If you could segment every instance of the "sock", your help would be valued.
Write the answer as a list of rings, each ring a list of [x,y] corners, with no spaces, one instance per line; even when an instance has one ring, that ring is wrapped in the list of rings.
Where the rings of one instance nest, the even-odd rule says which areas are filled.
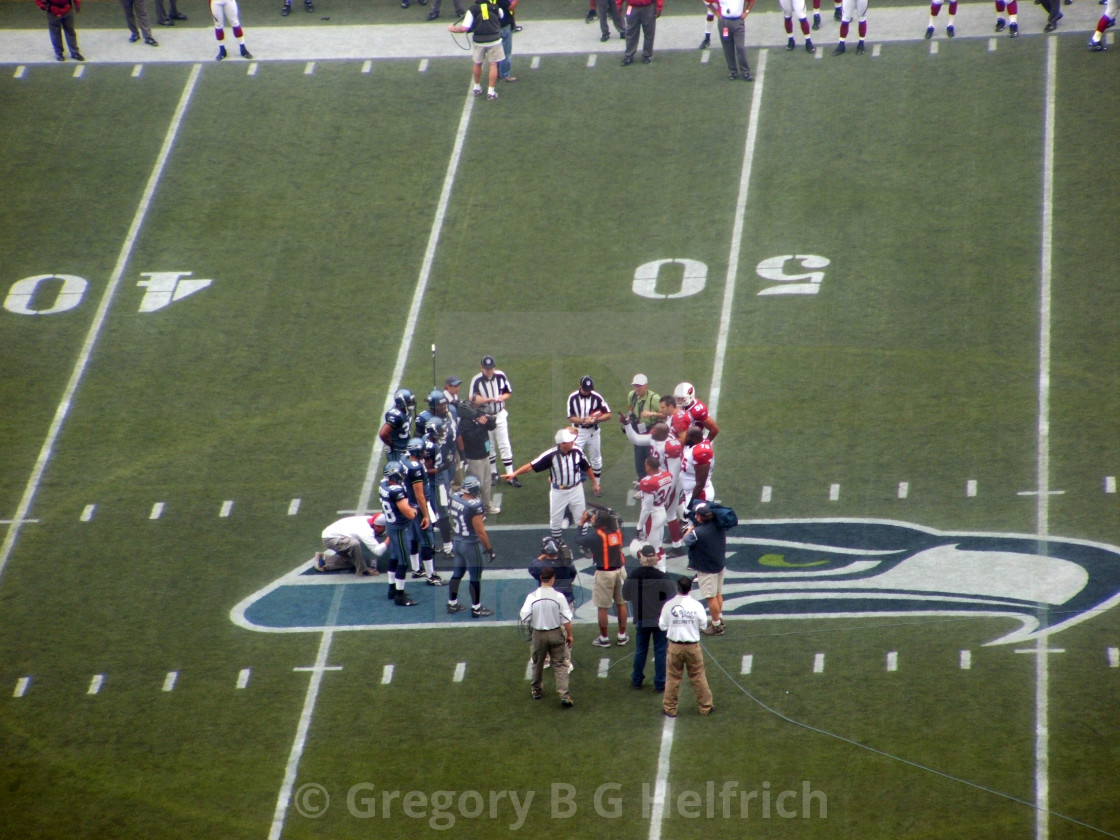
[[[850,22],[846,21],[842,21],[840,28],[840,39],[842,43],[846,41],[849,32]]]
[[[410,567],[413,572],[419,572],[420,568],[419,554],[410,554]]]
[[[996,0],[995,5],[995,9],[998,15],[1003,15],[1005,8],[1005,4],[1004,0]]]
[[[867,24],[866,20],[859,20],[858,23],[858,28],[859,40],[862,41],[865,39],[867,32]]]
[[[216,28],[215,33],[216,38],[220,45],[221,45],[224,40],[224,30]]]
[[[242,27],[238,26],[233,28],[233,33],[239,45],[244,45],[245,40],[244,37],[244,33]]]
[[[787,35],[792,35],[793,29],[792,22],[792,18],[788,17],[783,17],[783,24]]]
[[[430,579],[434,574],[434,560],[423,560],[423,568],[425,573]]]
[[[810,27],[807,18],[800,18],[799,21],[802,33],[804,36],[808,36],[810,32]]]

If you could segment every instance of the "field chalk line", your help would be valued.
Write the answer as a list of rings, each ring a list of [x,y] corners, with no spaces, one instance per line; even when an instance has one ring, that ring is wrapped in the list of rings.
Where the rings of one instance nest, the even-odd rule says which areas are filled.
[[[759,53],[748,123],[731,240],[730,253],[711,385],[708,403],[711,415],[718,416],[721,386],[731,319],[731,313],[742,243],[745,214],[758,127],[768,50],[763,48]],[[667,717],[663,725],[661,745],[651,813],[649,840],[660,840],[665,806],[665,794],[669,770],[675,720]]]

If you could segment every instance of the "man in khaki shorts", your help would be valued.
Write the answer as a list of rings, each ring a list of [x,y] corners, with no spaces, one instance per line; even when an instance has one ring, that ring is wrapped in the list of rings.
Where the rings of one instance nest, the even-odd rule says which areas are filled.
[[[577,544],[591,551],[595,566],[592,600],[598,611],[599,636],[592,643],[599,647],[610,647],[611,643],[608,633],[609,609],[613,603],[617,608],[618,623],[617,643],[624,646],[629,640],[627,633],[628,608],[622,594],[622,587],[626,577],[622,532],[618,518],[611,510],[602,508],[586,509],[580,519],[581,530],[576,539]]]
[[[696,525],[685,533],[684,542],[688,549],[689,568],[697,572],[696,580],[701,598],[706,599],[711,620],[700,632],[708,636],[725,634],[725,626],[722,620],[723,586],[726,562],[726,531],[719,526],[707,502],[700,502],[693,507],[693,515]]]
[[[479,0],[469,9],[461,22],[448,27],[449,31],[455,33],[473,32],[472,56],[473,60],[473,83],[472,94],[479,97],[482,93],[481,84],[482,63],[489,61],[488,91],[487,100],[495,100],[499,97],[495,89],[498,76],[498,63],[506,57],[501,41],[501,25],[505,12],[493,0]]]

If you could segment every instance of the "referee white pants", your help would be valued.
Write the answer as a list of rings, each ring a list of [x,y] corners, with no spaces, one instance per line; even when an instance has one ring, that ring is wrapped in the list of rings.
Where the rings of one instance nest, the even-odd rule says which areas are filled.
[[[576,427],[577,437],[576,444],[586,455],[594,473],[597,478],[601,476],[602,468],[601,439],[600,428],[597,426],[591,429]]]
[[[490,453],[491,472],[498,472],[496,458],[499,453],[505,468],[503,472],[513,472],[513,457],[508,428],[508,412],[503,408],[494,417],[495,424],[493,429],[488,432],[491,446]]]
[[[563,521],[566,510],[570,510],[573,524],[578,524],[579,519],[586,508],[583,484],[580,483],[568,489],[559,489],[555,487],[550,487],[550,534],[555,538],[560,538],[563,530]]]

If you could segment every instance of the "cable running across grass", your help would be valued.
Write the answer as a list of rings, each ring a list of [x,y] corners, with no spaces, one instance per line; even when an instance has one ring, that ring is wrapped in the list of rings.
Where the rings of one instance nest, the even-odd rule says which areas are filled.
[[[1015,796],[936,769],[920,763],[859,742],[847,737],[792,718],[770,706],[750,692],[724,667],[702,641],[702,647],[710,660],[727,678],[732,684],[757,705],[769,713],[788,723],[807,730],[848,744],[888,759],[995,796],[1020,804],[1034,811],[1041,810],[1034,803]],[[1120,836],[1077,819],[1046,808],[1045,813],[1104,836],[1120,840]]]

